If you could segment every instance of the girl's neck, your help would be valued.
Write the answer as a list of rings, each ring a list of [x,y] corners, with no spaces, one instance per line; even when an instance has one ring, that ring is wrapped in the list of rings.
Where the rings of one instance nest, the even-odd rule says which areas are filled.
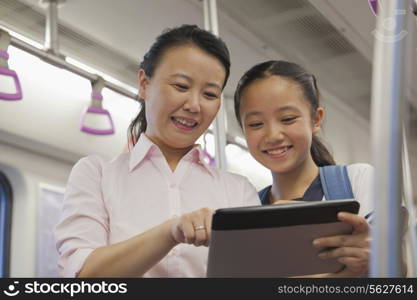
[[[270,198],[271,202],[274,202],[280,200],[289,200],[303,197],[304,194],[313,181],[318,175],[319,172],[317,167],[312,158],[310,154],[309,156],[302,165],[288,172],[284,173],[272,173],[273,181]]]
[[[158,140],[146,134],[147,137],[156,145],[157,145],[160,150],[165,158],[172,172],[174,172],[180,160],[192,149],[194,145],[184,148],[176,148],[170,147],[167,145],[158,141]]]

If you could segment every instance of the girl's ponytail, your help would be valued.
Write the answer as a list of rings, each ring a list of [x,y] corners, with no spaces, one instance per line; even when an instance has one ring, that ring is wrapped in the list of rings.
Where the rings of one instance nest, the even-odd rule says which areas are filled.
[[[325,146],[320,140],[318,136],[313,136],[312,142],[311,149],[310,149],[312,157],[315,163],[318,167],[320,167],[328,165],[334,165],[336,164],[333,157]]]

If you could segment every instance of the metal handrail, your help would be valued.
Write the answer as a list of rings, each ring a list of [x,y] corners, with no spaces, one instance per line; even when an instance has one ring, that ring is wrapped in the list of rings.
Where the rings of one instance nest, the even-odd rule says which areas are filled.
[[[405,130],[403,132],[403,158],[402,162],[403,172],[403,198],[408,212],[409,218],[408,228],[407,233],[411,248],[411,270],[408,270],[408,277],[417,277],[417,218],[415,210],[415,206],[413,202],[413,196],[412,179],[410,167],[409,154],[407,140]]]
[[[372,112],[371,119],[373,154],[375,170],[375,177],[373,191],[373,195],[375,215],[374,223],[372,227],[372,252],[370,270],[371,277],[403,277],[402,262],[401,200],[402,196],[402,143],[403,123],[402,118],[406,112],[404,109],[405,101],[407,45],[408,47],[407,31],[414,28],[409,28],[411,13],[408,8],[408,0],[382,0],[380,4],[377,20],[377,27],[374,32],[375,38],[372,86]],[[387,26],[387,21],[395,26]]]

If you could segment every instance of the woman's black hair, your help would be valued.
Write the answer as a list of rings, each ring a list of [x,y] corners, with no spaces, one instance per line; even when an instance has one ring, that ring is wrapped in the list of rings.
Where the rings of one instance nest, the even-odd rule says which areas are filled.
[[[139,69],[143,69],[147,77],[151,78],[163,55],[168,49],[179,46],[188,45],[195,46],[218,59],[224,67],[226,75],[224,80],[223,89],[226,84],[230,73],[230,57],[228,49],[225,43],[219,38],[208,31],[201,29],[195,25],[182,25],[182,26],[164,30],[156,39],[156,40],[149,50],[144,56]],[[132,146],[135,145],[141,134],[146,131],[147,125],[145,110],[145,104],[142,98],[138,100],[141,104],[141,109],[137,116],[131,123],[129,127],[130,142]]]
[[[258,79],[266,78],[272,76],[281,76],[292,80],[299,84],[303,91],[305,98],[309,103],[311,107],[311,112],[312,118],[314,118],[318,107],[320,106],[319,101],[320,95],[314,75],[308,73],[300,66],[292,62],[271,60],[255,65],[243,75],[238,84],[234,96],[234,102],[235,114],[239,124],[242,126],[240,113],[241,99],[243,91],[253,82]],[[310,150],[313,160],[317,166],[335,165],[334,159],[326,147],[317,136],[313,135],[312,145]]]

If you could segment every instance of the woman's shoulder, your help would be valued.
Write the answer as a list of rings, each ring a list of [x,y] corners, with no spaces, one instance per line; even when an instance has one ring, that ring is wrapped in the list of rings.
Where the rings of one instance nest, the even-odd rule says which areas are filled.
[[[129,159],[128,160],[129,154],[127,153],[122,153],[111,159],[106,158],[100,155],[94,154],[83,157],[77,161],[72,170],[97,170],[101,171],[110,168],[128,163]]]
[[[222,170],[211,166],[208,166],[213,175],[220,180],[227,183],[236,184],[249,183],[248,179],[245,176],[229,171]]]
[[[228,171],[221,170],[211,167],[215,173],[218,180],[218,185],[225,191],[228,202],[228,207],[243,206],[252,206],[260,204],[259,198],[256,190],[254,186],[247,177]]]
[[[209,167],[217,182],[223,186],[227,191],[234,193],[248,193],[248,190],[252,191],[256,193],[256,190],[253,184],[249,180],[248,178],[242,175],[229,171],[221,170],[215,167],[209,166]]]

